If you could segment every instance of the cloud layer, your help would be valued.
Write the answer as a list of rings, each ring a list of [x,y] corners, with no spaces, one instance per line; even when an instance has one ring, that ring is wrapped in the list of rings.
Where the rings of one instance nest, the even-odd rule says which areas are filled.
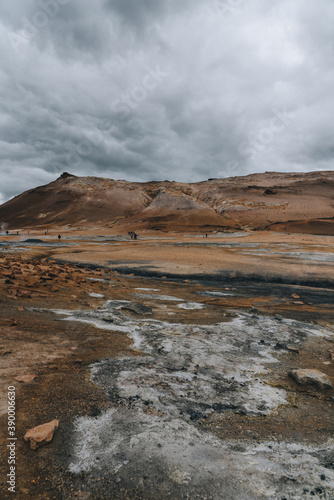
[[[165,179],[191,182],[208,178],[237,175],[269,170],[300,171],[333,169],[334,143],[332,129],[334,110],[334,5],[332,0],[308,1],[222,0],[52,0],[4,0],[0,4],[0,41],[2,60],[0,71],[1,94],[0,139],[0,202],[33,186],[49,182],[65,170],[78,175],[94,175],[140,181]]]

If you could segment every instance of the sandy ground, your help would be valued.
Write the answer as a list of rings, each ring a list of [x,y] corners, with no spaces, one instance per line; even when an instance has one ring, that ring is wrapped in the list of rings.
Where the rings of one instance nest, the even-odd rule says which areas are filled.
[[[3,242],[17,245],[23,243],[22,247],[33,255],[40,249],[47,252],[50,257],[70,262],[101,265],[127,272],[135,271],[144,275],[166,274],[170,276],[195,275],[204,275],[255,278],[287,282],[310,281],[333,282],[334,274],[334,236],[325,236],[290,234],[268,232],[234,233],[226,233],[221,236],[199,237],[169,235],[165,237],[158,237],[150,233],[144,233],[135,241],[131,241],[128,237],[109,234],[100,235],[98,230],[92,230],[84,236],[80,231],[67,230],[62,232],[62,238],[59,245],[57,238],[58,231],[50,231],[48,235],[30,231],[28,234],[3,238]],[[48,247],[38,243],[31,245],[24,243],[28,239],[38,239],[47,243]]]
[[[219,499],[334,498],[333,451],[334,389],[321,390],[314,386],[299,386],[287,375],[292,368],[309,368],[321,370],[334,382],[334,364],[330,357],[334,347],[334,288],[332,264],[334,237],[268,233],[230,234],[220,238],[177,237],[172,234],[161,240],[147,233],[138,242],[108,234],[63,232],[61,242],[54,241],[56,234],[43,235],[30,231],[29,237],[47,242],[24,242],[26,236],[2,238],[3,251],[0,257],[1,357],[1,377],[2,451],[6,442],[6,392],[9,385],[15,385],[17,402],[17,498],[56,499],[85,498],[210,498]],[[61,422],[51,443],[34,452],[22,439],[28,429],[56,418]],[[8,467],[5,451],[1,457],[1,498],[10,498],[5,481]],[[18,383],[15,376],[33,373],[36,377],[31,383]],[[131,309],[135,302],[152,309],[148,315]]]

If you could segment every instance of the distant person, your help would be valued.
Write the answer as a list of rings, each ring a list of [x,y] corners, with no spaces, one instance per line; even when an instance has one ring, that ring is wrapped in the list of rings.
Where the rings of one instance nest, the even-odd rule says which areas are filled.
[[[19,235],[19,231],[17,231],[17,235]]]
[[[58,235],[58,240],[62,239],[61,238],[61,235]]]
[[[8,237],[9,232],[7,229],[6,234]]]

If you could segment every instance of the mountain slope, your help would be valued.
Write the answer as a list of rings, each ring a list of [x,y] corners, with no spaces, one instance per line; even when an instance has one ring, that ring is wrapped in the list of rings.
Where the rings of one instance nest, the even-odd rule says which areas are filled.
[[[60,227],[66,225],[90,227],[111,227],[121,232],[133,230],[187,231],[204,232],[243,228],[315,233],[324,234],[334,234],[334,172],[316,172],[292,174],[269,172],[264,174],[256,174],[226,179],[217,179],[191,184],[164,181],[160,182],[133,183],[122,180],[116,180],[91,177],[78,177],[65,173],[54,182],[25,192],[0,206],[0,222],[8,224],[11,229]]]

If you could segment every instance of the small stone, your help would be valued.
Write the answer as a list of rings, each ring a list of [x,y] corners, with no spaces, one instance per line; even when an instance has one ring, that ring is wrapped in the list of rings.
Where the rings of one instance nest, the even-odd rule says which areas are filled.
[[[277,342],[275,346],[276,349],[280,349],[289,351],[297,354],[299,353],[299,349],[297,347],[289,345],[283,342]]]
[[[107,323],[113,323],[114,321],[115,320],[111,317],[105,316],[106,317],[102,317],[102,321],[106,322]]]
[[[291,370],[288,375],[293,378],[299,385],[314,385],[321,389],[327,389],[332,387],[331,381],[327,375],[317,370],[311,369],[301,369],[297,370]]]
[[[16,380],[22,383],[29,383],[33,381],[36,377],[36,375],[32,374],[29,374],[25,375],[21,375],[13,378]]]
[[[3,355],[4,356],[12,353],[12,351],[8,349],[1,349],[0,351],[0,355]]]
[[[298,354],[299,354],[299,349],[297,347],[289,345],[286,346],[288,351]]]
[[[276,314],[275,317],[276,320],[281,321],[283,320],[283,316],[279,314]]]
[[[233,318],[238,316],[237,313],[236,313],[232,311],[225,311],[223,314],[224,317],[229,318]]]
[[[21,311],[20,312],[24,311],[24,307],[23,306],[19,306],[17,309],[17,311]]]
[[[291,295],[291,298],[297,299],[301,298],[300,297],[298,294],[294,293]]]
[[[275,346],[276,350],[277,349],[287,350],[287,345],[286,343],[278,342],[277,342]]]
[[[17,321],[16,323],[15,319],[7,319],[9,320],[4,320],[0,323],[2,323],[2,325],[7,326],[14,327],[12,326],[17,326]]]
[[[48,423],[38,426],[27,431],[24,437],[25,442],[30,441],[30,446],[33,451],[40,447],[52,441],[55,430],[57,430],[59,425],[59,420],[55,419]]]

